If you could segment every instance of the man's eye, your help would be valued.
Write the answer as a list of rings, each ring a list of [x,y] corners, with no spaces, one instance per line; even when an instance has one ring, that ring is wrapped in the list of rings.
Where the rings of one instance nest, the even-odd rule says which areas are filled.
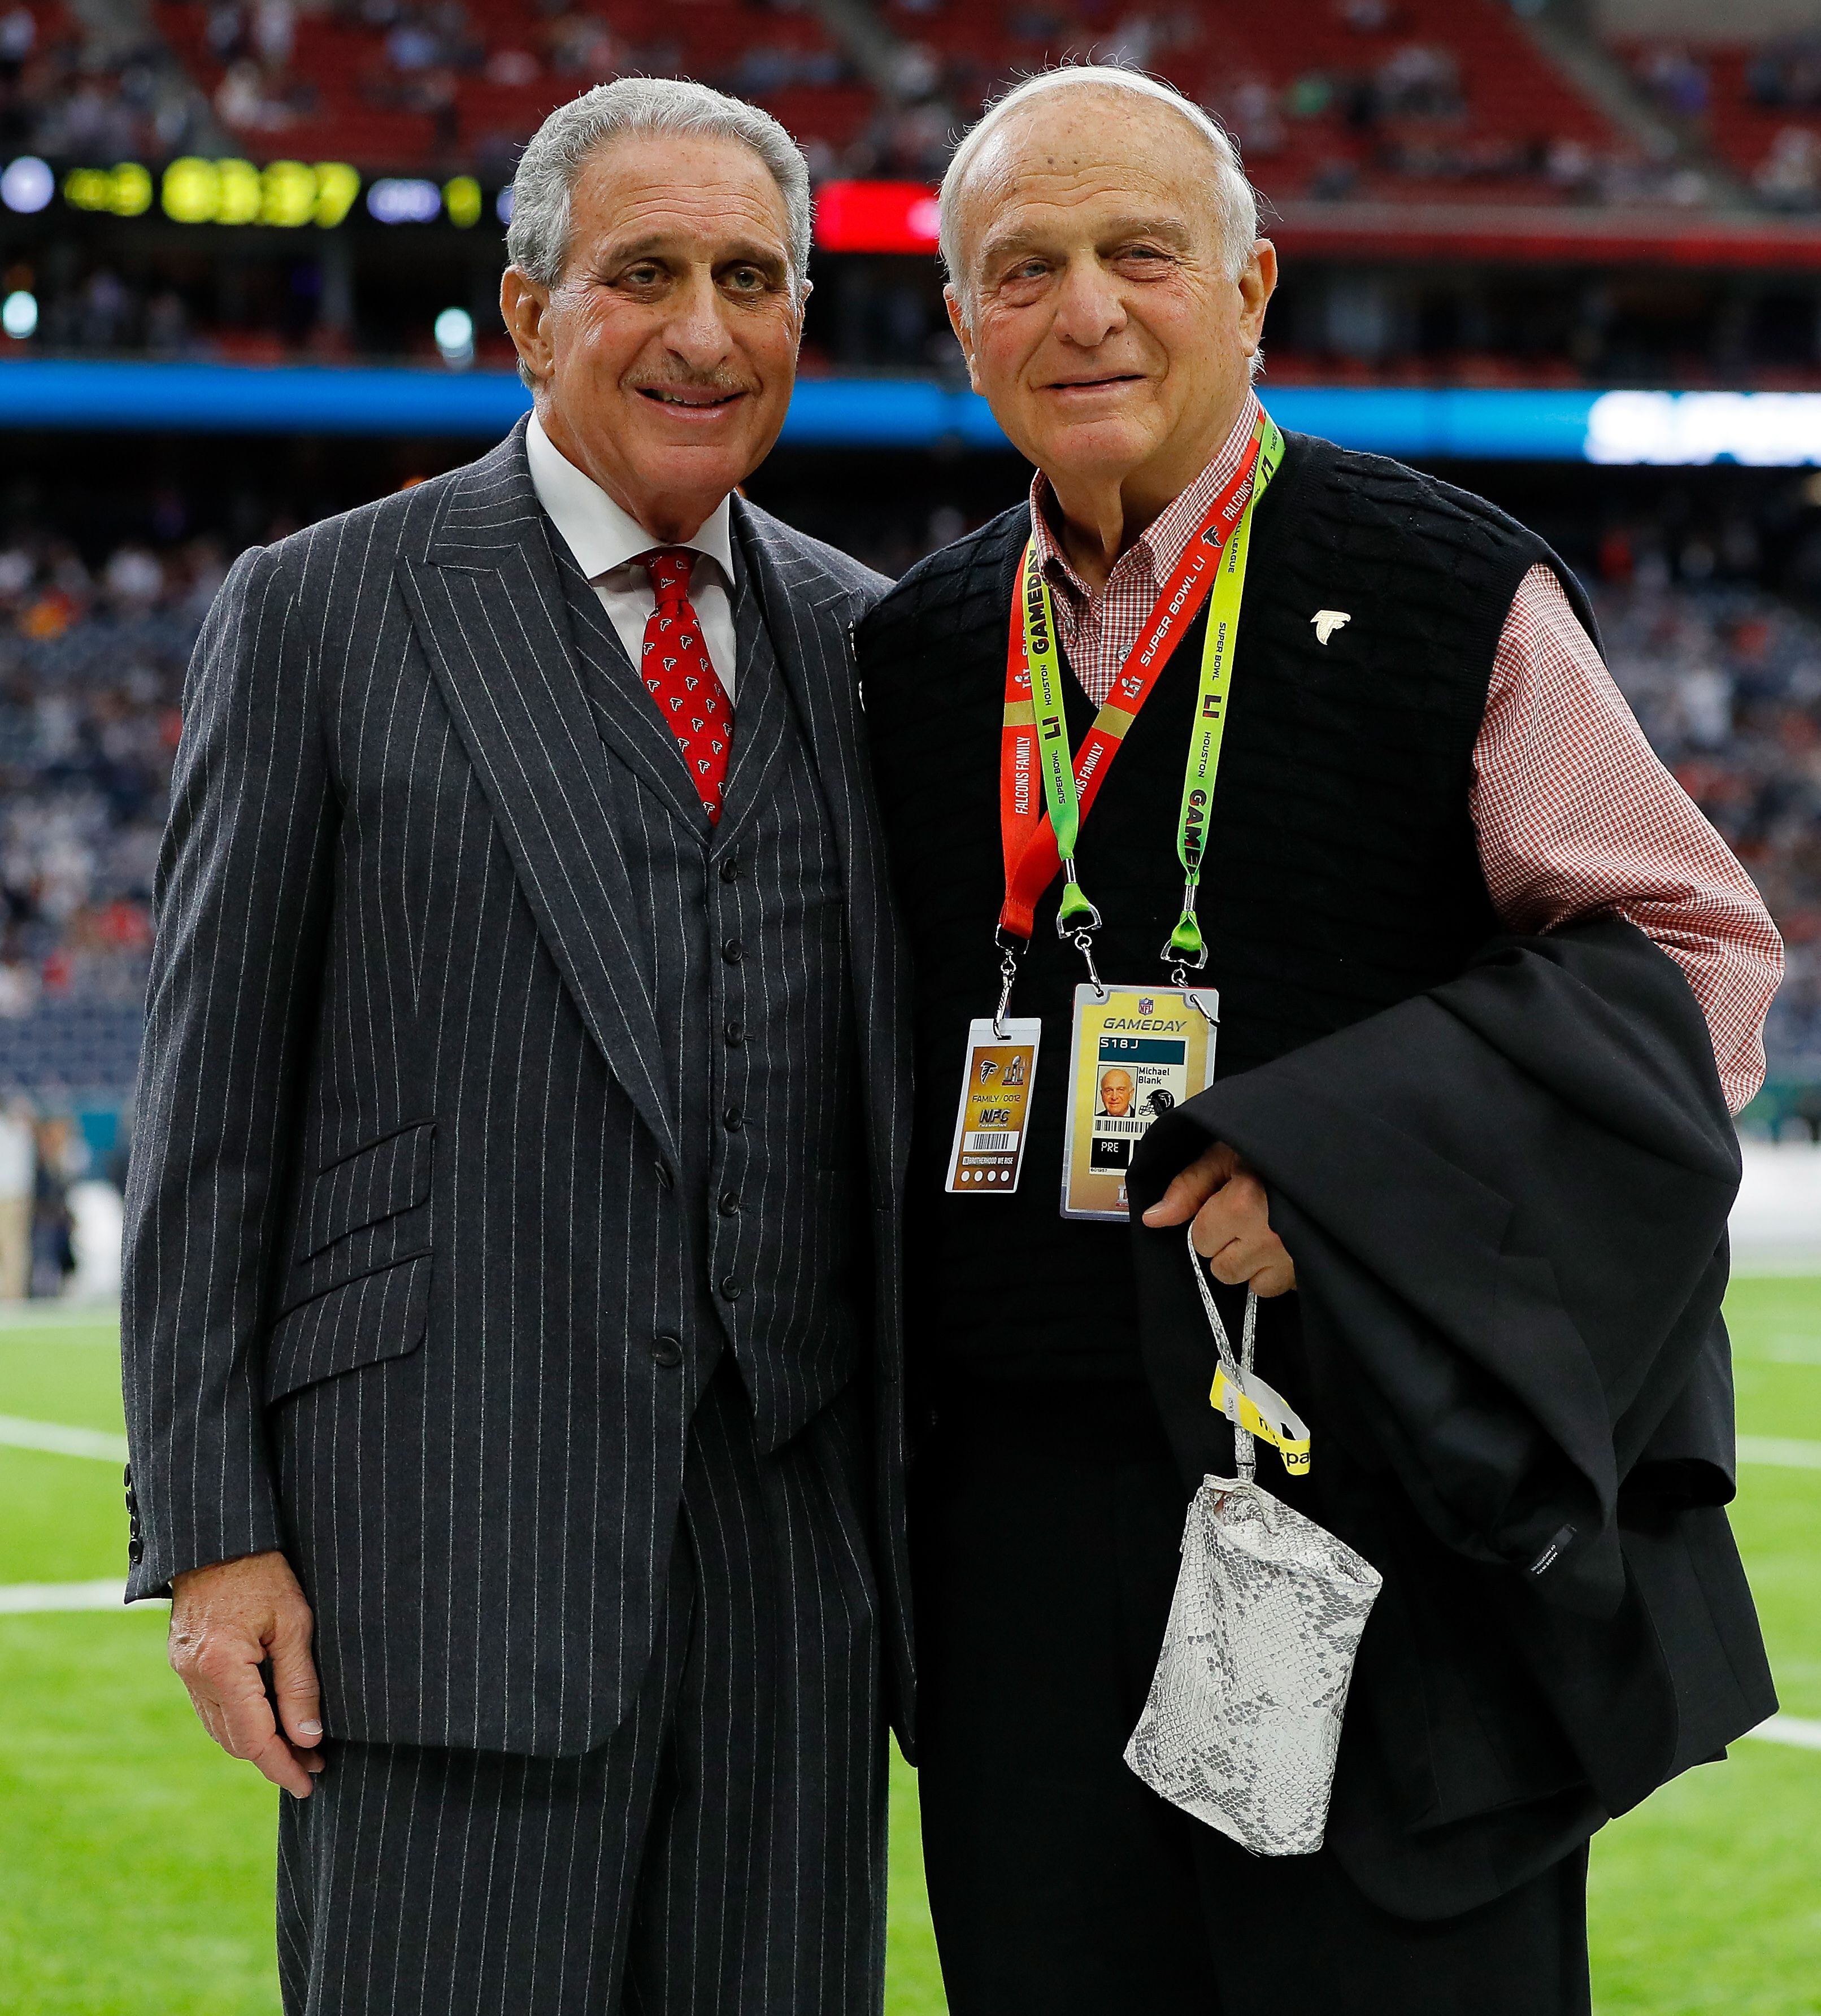
[[[635,286],[644,286],[656,283],[661,277],[661,270],[654,263],[641,262],[624,271],[621,277],[623,283]]]
[[[755,292],[763,290],[766,284],[765,275],[756,268],[744,267],[734,269],[728,276],[728,283],[737,290]]]

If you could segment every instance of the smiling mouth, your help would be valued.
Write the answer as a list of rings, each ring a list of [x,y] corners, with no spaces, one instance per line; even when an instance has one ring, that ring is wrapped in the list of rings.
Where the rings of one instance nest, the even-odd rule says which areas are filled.
[[[746,395],[743,388],[695,387],[667,386],[643,386],[636,388],[640,395],[654,403],[675,409],[698,412],[724,409]]]
[[[1062,392],[1105,389],[1116,385],[1141,382],[1141,373],[1112,373],[1087,380],[1053,381],[1046,389]]]

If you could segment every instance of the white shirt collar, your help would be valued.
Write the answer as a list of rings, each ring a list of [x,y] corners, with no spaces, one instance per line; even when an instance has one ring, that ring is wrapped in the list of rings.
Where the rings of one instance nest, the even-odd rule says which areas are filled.
[[[528,422],[525,442],[532,482],[539,502],[570,549],[579,567],[592,583],[660,543],[607,493],[553,445],[535,412]],[[716,561],[729,585],[734,579],[730,499],[724,498],[691,538],[673,542],[697,550]]]

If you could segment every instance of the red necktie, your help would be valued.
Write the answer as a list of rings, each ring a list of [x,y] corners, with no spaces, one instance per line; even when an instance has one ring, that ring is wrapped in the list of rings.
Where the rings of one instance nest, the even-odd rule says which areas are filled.
[[[691,549],[662,546],[636,556],[651,576],[655,605],[646,626],[640,674],[665,723],[676,738],[712,824],[719,823],[731,736],[732,714],[724,688],[710,660],[687,587],[698,554]]]

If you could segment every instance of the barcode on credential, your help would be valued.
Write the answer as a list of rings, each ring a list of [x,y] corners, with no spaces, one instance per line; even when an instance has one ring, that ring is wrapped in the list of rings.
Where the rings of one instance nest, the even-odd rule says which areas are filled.
[[[1004,1153],[1011,1151],[1015,1145],[1017,1136],[1010,1132],[970,1132],[966,1138],[966,1149],[970,1153]]]

